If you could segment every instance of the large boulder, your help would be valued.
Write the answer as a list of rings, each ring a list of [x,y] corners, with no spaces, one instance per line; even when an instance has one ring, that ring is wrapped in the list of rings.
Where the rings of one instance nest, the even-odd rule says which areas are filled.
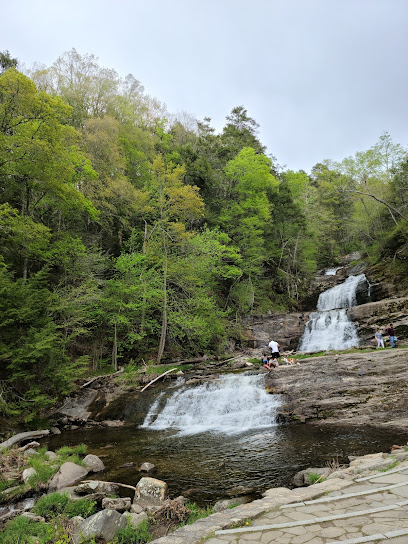
[[[105,468],[104,464],[101,459],[97,456],[92,454],[88,454],[83,460],[84,463],[89,472],[99,472],[105,470]]]
[[[92,538],[101,538],[106,542],[111,542],[115,537],[119,530],[126,527],[127,522],[127,518],[115,510],[103,510],[99,512],[81,522],[72,537],[73,544],[79,544]]]
[[[168,488],[167,484],[163,481],[153,478],[147,477],[143,477],[138,483],[136,487],[135,497],[134,502],[138,503],[140,502],[148,504],[159,504],[164,501],[167,497],[168,493]]]
[[[53,492],[62,489],[62,488],[71,486],[84,478],[88,473],[87,469],[74,463],[70,462],[65,462],[49,483],[49,492]]]

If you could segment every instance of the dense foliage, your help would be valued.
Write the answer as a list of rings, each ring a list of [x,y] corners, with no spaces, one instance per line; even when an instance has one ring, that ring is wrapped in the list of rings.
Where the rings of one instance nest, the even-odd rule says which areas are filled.
[[[141,84],[131,75],[121,79],[114,70],[100,67],[94,55],[80,56],[74,48],[60,57],[51,67],[35,67],[28,76],[18,71],[18,62],[6,51],[0,55],[0,279],[1,342],[0,349],[0,412],[12,416],[22,414],[28,421],[34,413],[50,407],[58,396],[69,391],[73,379],[83,372],[98,371],[103,366],[166,358],[189,354],[223,352],[229,337],[238,338],[243,315],[294,308],[316,269],[335,263],[340,254],[363,249],[374,259],[393,258],[403,264],[407,254],[408,163],[406,153],[384,133],[375,146],[339,163],[324,161],[313,168],[312,173],[281,171],[258,138],[257,125],[242,105],[233,109],[219,135],[212,127],[208,118],[198,122],[188,115],[170,116],[163,105],[146,94]]]

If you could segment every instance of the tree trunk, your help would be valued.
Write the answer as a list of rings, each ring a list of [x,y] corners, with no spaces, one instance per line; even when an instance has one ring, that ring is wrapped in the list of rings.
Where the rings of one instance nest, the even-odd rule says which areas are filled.
[[[157,363],[160,363],[164,350],[166,338],[167,328],[167,264],[167,248],[164,241],[164,251],[163,274],[163,301],[162,322],[162,326],[160,339],[157,358]]]
[[[117,323],[115,320],[114,331],[114,338],[112,354],[112,365],[114,370],[117,371],[118,367],[117,362]]]

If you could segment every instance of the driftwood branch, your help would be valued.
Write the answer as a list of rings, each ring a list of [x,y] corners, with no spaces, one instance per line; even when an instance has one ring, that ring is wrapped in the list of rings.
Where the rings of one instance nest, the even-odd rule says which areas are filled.
[[[124,372],[124,369],[122,367],[120,370],[114,373],[105,375],[97,376],[93,378],[81,386],[80,389],[82,389],[86,387],[95,381],[101,379],[109,377],[110,378],[115,377],[118,375],[119,375]]]
[[[0,450],[5,448],[9,448],[14,445],[22,442],[27,439],[41,438],[50,434],[50,430],[41,430],[39,431],[30,431],[17,434],[13,436],[4,442],[0,443]]]
[[[159,376],[154,379],[145,386],[141,391],[141,392],[145,391],[148,387],[161,378],[166,375],[173,371],[177,370],[177,368],[173,368],[165,372]]]
[[[135,491],[136,491],[136,487],[126,484],[119,483],[115,482],[111,482],[103,481],[104,483],[122,487],[131,489]],[[91,483],[95,481],[96,480],[82,480],[82,483]]]
[[[169,364],[177,366],[185,364],[195,364],[208,361],[210,357],[206,356],[202,356],[204,357],[199,357],[183,360],[174,360],[166,361],[166,364]]]

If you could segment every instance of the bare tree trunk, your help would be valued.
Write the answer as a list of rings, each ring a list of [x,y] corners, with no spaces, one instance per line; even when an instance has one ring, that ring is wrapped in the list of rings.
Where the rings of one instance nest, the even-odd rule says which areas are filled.
[[[146,293],[147,287],[146,282],[141,274],[140,278],[142,285],[143,295],[143,299],[141,316],[141,320],[140,333],[143,338],[145,332],[146,316],[146,308],[147,300]],[[142,250],[142,254],[144,255],[146,254],[147,236],[147,223],[145,220],[144,240]]]
[[[164,241],[164,251],[163,274],[163,301],[162,322],[162,326],[160,339],[157,358],[157,361],[159,364],[163,355],[165,345],[167,330],[167,302],[168,304],[167,295],[167,248]]]
[[[117,362],[117,323],[115,320],[114,331],[114,338],[112,354],[112,365],[114,370],[117,371],[118,367]]]

